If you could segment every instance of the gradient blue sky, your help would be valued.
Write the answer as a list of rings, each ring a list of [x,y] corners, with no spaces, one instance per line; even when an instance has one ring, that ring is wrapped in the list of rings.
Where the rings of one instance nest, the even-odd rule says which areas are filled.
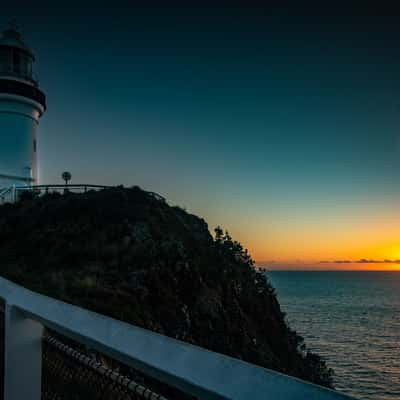
[[[371,17],[371,10],[346,7],[347,17],[338,9],[324,10],[302,8],[202,7],[137,7],[135,2],[114,1],[110,7],[84,7],[82,2],[42,2],[40,10],[34,2],[17,2],[2,7],[0,26],[5,26],[9,18],[16,17],[38,58],[35,71],[48,98],[48,110],[41,122],[39,137],[40,174],[43,183],[60,182],[61,171],[70,170],[75,183],[87,183],[137,185],[164,195],[168,200],[204,217],[212,227],[220,224],[246,245],[258,260],[312,260],[342,258],[400,258],[399,188],[400,116],[400,17]]]

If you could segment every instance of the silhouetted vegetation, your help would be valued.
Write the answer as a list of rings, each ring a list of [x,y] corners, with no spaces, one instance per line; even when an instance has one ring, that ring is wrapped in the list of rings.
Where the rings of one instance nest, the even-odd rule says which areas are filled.
[[[31,289],[143,327],[151,330],[320,384],[331,387],[331,372],[319,356],[306,351],[301,337],[287,326],[273,288],[264,274],[254,269],[254,263],[247,251],[220,228],[215,229],[215,238],[211,235],[205,221],[177,207],[172,207],[138,188],[117,188],[81,194],[68,193],[26,197],[18,204],[0,206],[0,234],[1,274],[6,277]]]

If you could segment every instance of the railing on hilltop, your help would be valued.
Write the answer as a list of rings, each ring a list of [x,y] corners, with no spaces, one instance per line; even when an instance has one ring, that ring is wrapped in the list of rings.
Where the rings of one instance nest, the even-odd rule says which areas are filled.
[[[95,350],[148,376],[198,399],[218,400],[225,399],[245,400],[249,399],[256,400],[266,399],[277,400],[342,400],[351,398],[337,392],[318,386],[211,351],[175,340],[99,314],[33,292],[0,277],[0,298],[4,299],[5,318],[4,349],[4,400],[19,400],[23,399],[40,400],[42,393],[42,358],[43,332],[45,328],[78,342]],[[73,352],[57,340],[45,341],[72,357]],[[123,398],[133,399],[140,398],[149,399],[154,392],[143,389],[133,397],[129,396]],[[87,357],[75,354],[82,362],[91,363]],[[116,377],[121,382],[127,382],[124,377]],[[111,376],[111,371],[105,371],[105,376]]]
[[[2,204],[8,201],[10,202],[14,202],[16,201],[15,196],[15,188],[13,187],[5,187],[7,188],[0,189],[0,204]]]
[[[55,193],[55,192],[64,194],[67,193],[85,193],[92,190],[100,190],[116,188],[116,186],[110,186],[90,184],[54,184],[50,185],[41,185],[19,186],[11,186],[0,190],[0,204],[7,202],[14,202],[18,200],[21,193],[25,192],[29,192],[43,194]],[[147,194],[160,201],[166,201],[165,198],[157,193],[149,191],[145,191]]]

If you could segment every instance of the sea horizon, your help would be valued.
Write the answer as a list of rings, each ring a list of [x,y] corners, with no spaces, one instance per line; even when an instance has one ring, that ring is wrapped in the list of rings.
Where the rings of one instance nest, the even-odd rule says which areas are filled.
[[[396,269],[364,269],[366,270],[360,269],[267,269],[267,273],[268,271],[275,272],[327,272],[361,272],[365,273],[370,272],[392,272],[396,273],[400,272],[400,270]]]
[[[382,272],[387,271],[400,272],[400,263],[394,262],[386,262],[382,261],[378,262],[367,262],[363,263],[359,261],[348,261],[342,262],[338,261],[320,262],[263,262],[256,261],[255,264],[258,269],[265,269],[268,271],[319,271],[348,271],[373,272],[371,271]]]

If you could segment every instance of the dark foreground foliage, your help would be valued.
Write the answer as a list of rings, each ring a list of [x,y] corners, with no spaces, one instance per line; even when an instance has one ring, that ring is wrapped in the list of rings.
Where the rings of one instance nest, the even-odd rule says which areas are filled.
[[[3,276],[36,291],[172,337],[326,386],[331,386],[331,374],[320,357],[305,350],[301,337],[287,326],[274,291],[264,274],[257,271],[247,251],[218,227],[213,239],[205,221],[177,207],[173,207],[134,186],[130,189],[118,188],[80,194],[50,194],[39,197],[27,198],[14,205],[0,206],[0,253],[2,257],[0,272]]]

